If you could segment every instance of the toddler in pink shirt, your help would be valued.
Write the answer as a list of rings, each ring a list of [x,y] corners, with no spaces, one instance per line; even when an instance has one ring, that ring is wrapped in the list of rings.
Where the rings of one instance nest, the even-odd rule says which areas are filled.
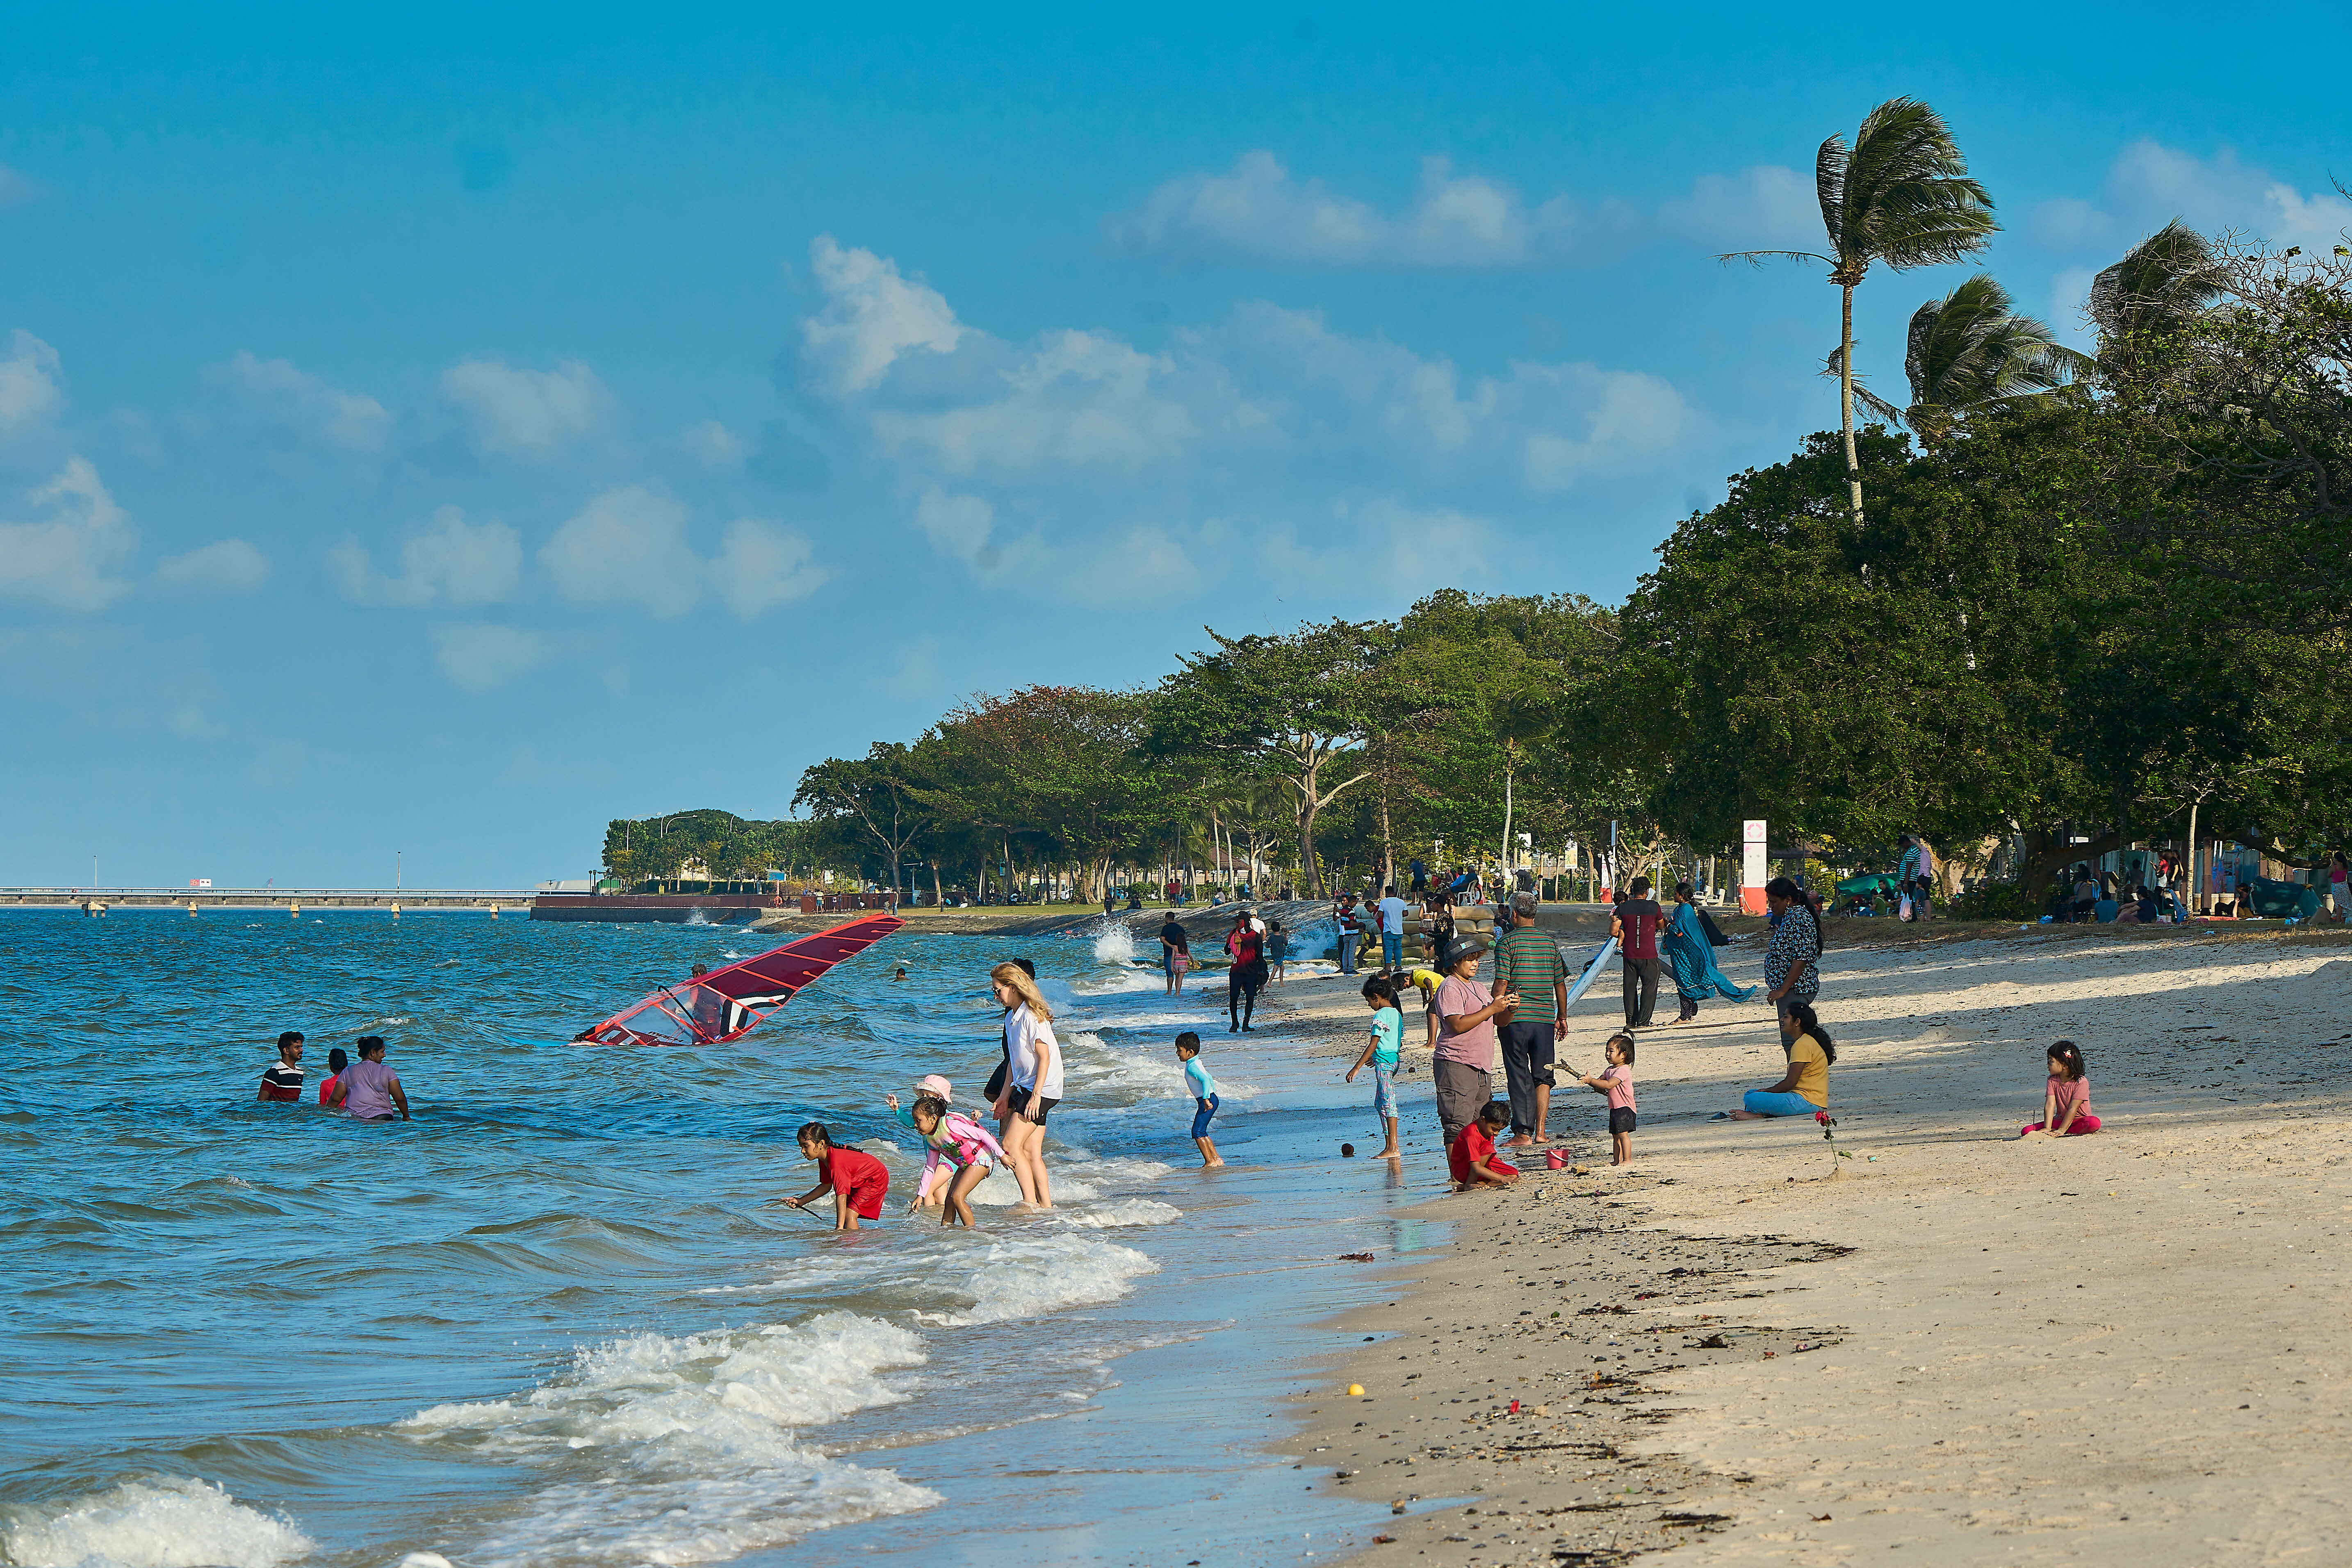
[[[2084,1062],[2078,1047],[2069,1038],[2056,1042],[2047,1052],[2048,1076],[2043,1120],[2021,1128],[2020,1136],[2045,1132],[2051,1136],[2088,1134],[2099,1131],[2103,1122],[2089,1111],[2089,1090]]]

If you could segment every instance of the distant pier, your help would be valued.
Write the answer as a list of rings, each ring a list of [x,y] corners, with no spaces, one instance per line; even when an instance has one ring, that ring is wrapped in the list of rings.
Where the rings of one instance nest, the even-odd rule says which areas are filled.
[[[161,910],[310,912],[336,910],[379,910],[388,912],[474,912],[526,915],[535,894],[528,889],[494,890],[233,888],[0,888],[0,909],[16,908],[79,910],[88,913]]]

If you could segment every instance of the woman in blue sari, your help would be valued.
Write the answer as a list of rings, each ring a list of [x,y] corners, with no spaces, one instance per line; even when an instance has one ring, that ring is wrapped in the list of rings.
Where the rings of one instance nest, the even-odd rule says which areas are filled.
[[[1694,901],[1691,883],[1677,884],[1670,915],[1660,934],[1660,951],[1670,967],[1680,1003],[1680,1014],[1674,1023],[1688,1023],[1698,1016],[1699,1002],[1709,995],[1719,995],[1728,1000],[1744,1001],[1755,994],[1754,988],[1742,989],[1733,984],[1717,967],[1707,930]]]

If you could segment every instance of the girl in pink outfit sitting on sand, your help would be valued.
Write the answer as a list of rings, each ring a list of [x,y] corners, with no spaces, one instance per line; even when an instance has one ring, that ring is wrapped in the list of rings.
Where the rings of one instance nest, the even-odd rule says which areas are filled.
[[[2100,1119],[2090,1113],[2086,1068],[2079,1048],[2071,1039],[2062,1039],[2050,1047],[2047,1056],[2048,1077],[2043,1121],[2021,1128],[2020,1137],[2041,1132],[2053,1136],[2088,1134],[2101,1130]]]

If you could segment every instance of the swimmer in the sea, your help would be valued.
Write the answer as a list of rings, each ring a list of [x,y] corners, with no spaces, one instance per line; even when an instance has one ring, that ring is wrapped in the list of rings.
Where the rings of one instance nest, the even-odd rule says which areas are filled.
[[[257,1100],[260,1101],[297,1102],[300,1100],[306,1070],[301,1064],[305,1037],[300,1032],[289,1030],[281,1034],[278,1042],[278,1058],[261,1076]]]

